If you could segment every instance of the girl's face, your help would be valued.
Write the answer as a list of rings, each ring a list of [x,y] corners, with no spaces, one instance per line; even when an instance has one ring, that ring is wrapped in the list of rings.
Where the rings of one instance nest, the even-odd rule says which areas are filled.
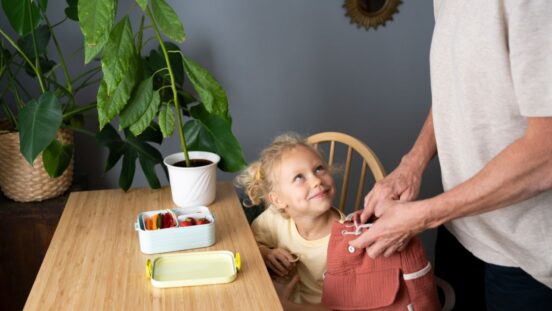
[[[331,208],[335,193],[335,188],[333,179],[329,173],[322,159],[314,152],[303,146],[299,146],[282,154],[279,165],[276,165],[274,174],[275,182],[275,189],[270,195],[271,200],[277,207],[285,210],[290,217],[312,215],[314,216],[322,214]]]

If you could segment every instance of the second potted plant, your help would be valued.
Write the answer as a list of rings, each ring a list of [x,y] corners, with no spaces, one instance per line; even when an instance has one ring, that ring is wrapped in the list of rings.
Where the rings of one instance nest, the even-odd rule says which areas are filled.
[[[184,55],[176,44],[165,41],[163,37],[182,43],[185,37],[184,28],[173,8],[163,0],[136,0],[136,4],[143,13],[138,29],[134,33],[128,12],[115,24],[118,1],[114,0],[78,1],[78,16],[85,43],[85,58],[88,62],[101,53],[103,77],[97,93],[98,113],[101,131],[97,140],[110,149],[106,169],[110,169],[121,157],[123,162],[119,185],[126,190],[131,186],[137,159],[151,187],[159,187],[160,183],[155,172],[155,166],[164,162],[160,153],[151,143],[160,144],[164,137],[171,136],[176,128],[182,149],[179,155],[173,155],[165,158],[165,163],[171,168],[170,181],[174,199],[195,191],[176,184],[182,178],[173,176],[173,167],[177,172],[190,170],[195,172],[192,150],[211,152],[221,157],[219,162],[216,157],[210,158],[212,168],[215,164],[224,171],[234,172],[244,167],[245,162],[241,148],[231,129],[232,121],[228,111],[228,101],[224,90],[208,71]],[[194,196],[174,202],[179,206],[210,204],[214,198],[213,194],[199,200]],[[147,55],[143,55],[144,44],[150,39],[142,40],[147,33],[150,28],[158,46]],[[110,123],[115,117],[119,117],[119,128],[123,130],[124,137],[120,136]],[[189,82],[195,92],[195,96],[183,88],[185,80]],[[196,186],[202,182],[192,181],[185,184]],[[174,168],[176,161],[182,161],[181,167]],[[215,184],[211,177],[209,184]]]
[[[67,18],[55,23],[51,23],[46,13],[48,1],[31,0],[25,1],[2,1],[2,12],[14,32],[6,27],[0,27],[0,113],[2,117],[0,121],[0,187],[7,197],[20,202],[40,201],[57,196],[65,192],[72,183],[73,165],[73,130],[83,130],[83,112],[96,108],[95,102],[84,105],[77,105],[77,93],[93,83],[94,76],[99,72],[99,67],[89,68],[77,75],[70,75],[63,49],[55,31]],[[77,19],[72,14],[66,14],[69,19]],[[55,53],[47,53],[52,45]]]

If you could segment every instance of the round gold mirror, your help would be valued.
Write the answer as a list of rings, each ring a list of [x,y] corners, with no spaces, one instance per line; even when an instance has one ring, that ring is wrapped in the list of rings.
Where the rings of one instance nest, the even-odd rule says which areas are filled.
[[[392,20],[392,16],[396,13],[398,13],[398,6],[403,2],[400,0],[345,0],[343,6],[346,11],[346,15],[350,17],[352,23],[356,23],[358,28],[363,27],[367,30],[371,27],[375,29],[379,26],[385,26],[385,22]]]

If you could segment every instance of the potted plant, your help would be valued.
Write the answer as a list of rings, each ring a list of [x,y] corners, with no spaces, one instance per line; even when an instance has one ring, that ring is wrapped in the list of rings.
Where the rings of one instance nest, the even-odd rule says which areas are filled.
[[[0,110],[4,117],[0,126],[0,186],[6,196],[17,201],[39,201],[56,196],[64,192],[72,183],[73,157],[73,129],[82,128],[83,118],[82,113],[95,107],[95,102],[84,105],[77,105],[76,94],[93,82],[94,75],[99,72],[99,67],[93,68],[73,78],[69,73],[64,54],[54,30],[67,19],[53,25],[46,15],[47,1],[39,0],[24,1],[2,0],[2,10],[13,30],[10,35],[10,30],[0,28]],[[48,48],[52,44],[55,49],[54,57],[48,54]],[[69,18],[77,18],[68,9]]]
[[[122,158],[122,168],[118,185],[126,190],[131,186],[137,158],[151,187],[160,187],[154,166],[163,164],[163,157],[151,143],[160,144],[164,138],[172,135],[176,128],[182,149],[179,154],[166,157],[164,162],[169,168],[170,181],[175,203],[180,206],[208,204],[214,199],[214,177],[207,177],[202,173],[196,173],[203,165],[193,165],[195,156],[205,156],[208,152],[217,154],[220,158],[213,156],[206,168],[216,172],[215,164],[224,171],[234,172],[244,167],[245,162],[241,148],[231,130],[232,120],[228,112],[228,101],[224,90],[209,72],[184,54],[176,44],[165,39],[180,43],[185,39],[184,28],[174,9],[163,0],[136,0],[132,14],[136,16],[135,12],[140,11],[142,15],[136,33],[133,29],[129,13],[116,20],[118,2],[114,0],[80,1],[78,5],[79,22],[84,38],[85,61],[88,62],[98,55],[101,60],[103,76],[97,93],[98,115],[101,131],[98,136],[98,141],[109,149],[106,171]],[[178,183],[188,178],[174,177],[183,171],[196,172],[188,175],[200,176],[204,181],[197,180],[183,182],[190,186],[209,185],[210,189],[188,189]],[[120,136],[111,123],[118,116],[118,126],[125,136]],[[157,46],[147,52],[149,39],[154,39]],[[199,198],[191,194],[203,194],[207,192],[212,193]],[[194,91],[195,95],[186,89],[186,82]],[[189,150],[202,151],[194,154]]]

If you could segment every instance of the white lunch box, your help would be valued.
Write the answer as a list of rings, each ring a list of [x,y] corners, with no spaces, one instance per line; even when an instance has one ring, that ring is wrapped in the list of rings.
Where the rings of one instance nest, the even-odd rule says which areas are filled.
[[[143,253],[148,254],[162,253],[210,246],[215,243],[215,219],[207,207],[203,206],[189,207],[176,208],[168,210],[160,210],[143,212],[138,215],[137,221],[134,225],[139,237],[140,248]],[[146,218],[164,212],[170,212],[177,218],[176,227],[152,230],[146,230]],[[188,217],[196,219],[205,218],[211,223],[205,224],[198,224],[190,226],[180,226],[178,223]]]

